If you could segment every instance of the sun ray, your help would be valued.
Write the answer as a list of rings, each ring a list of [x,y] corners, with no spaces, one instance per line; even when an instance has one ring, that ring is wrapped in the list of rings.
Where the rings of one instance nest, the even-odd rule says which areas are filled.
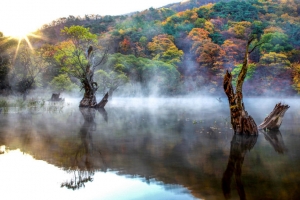
[[[19,38],[18,43],[15,53],[13,60],[13,64],[15,61],[17,56],[20,46],[21,41]]]
[[[24,39],[27,43],[31,51],[35,51],[34,50],[27,36],[24,36]]]

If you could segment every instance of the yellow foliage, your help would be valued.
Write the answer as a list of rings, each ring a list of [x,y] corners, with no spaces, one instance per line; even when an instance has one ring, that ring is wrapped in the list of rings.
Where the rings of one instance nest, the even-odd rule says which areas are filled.
[[[214,29],[214,26],[211,22],[207,21],[205,23],[204,29],[208,31],[209,33],[213,33]]]
[[[300,93],[300,63],[294,63],[293,65],[292,63],[293,81],[293,85],[297,92]]]
[[[201,8],[211,9],[214,5],[213,3],[209,3],[200,7]]]
[[[284,33],[284,31],[279,27],[273,26],[271,26],[265,29],[264,30],[264,34],[270,33],[281,32],[279,33]]]
[[[124,35],[125,31],[122,29],[120,29],[119,32],[120,35]]]

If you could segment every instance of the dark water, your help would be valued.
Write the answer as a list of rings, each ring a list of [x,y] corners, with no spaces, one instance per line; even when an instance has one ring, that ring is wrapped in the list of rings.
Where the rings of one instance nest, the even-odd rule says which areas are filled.
[[[230,124],[228,101],[219,102],[214,98],[174,99],[116,99],[108,103],[105,110],[81,109],[77,107],[78,101],[72,101],[70,105],[66,104],[62,110],[51,110],[43,108],[19,111],[12,109],[6,114],[0,114],[0,153],[0,184],[1,198],[8,199],[227,199],[300,199],[300,182],[300,107],[295,99],[245,99],[246,109],[259,125],[277,102],[282,102],[291,106],[285,115],[280,131],[274,132],[262,132],[256,137],[234,135]]]

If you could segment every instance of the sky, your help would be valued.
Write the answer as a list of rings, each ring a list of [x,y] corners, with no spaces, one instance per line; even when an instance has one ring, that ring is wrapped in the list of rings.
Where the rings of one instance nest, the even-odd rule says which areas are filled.
[[[141,11],[151,7],[156,8],[172,3],[180,2],[183,0],[1,0],[0,15],[0,31],[6,36],[21,36],[34,31],[41,27],[41,26],[61,17],[68,17],[69,15],[78,16],[78,15],[83,16],[86,14],[113,15],[119,15],[137,11]]]

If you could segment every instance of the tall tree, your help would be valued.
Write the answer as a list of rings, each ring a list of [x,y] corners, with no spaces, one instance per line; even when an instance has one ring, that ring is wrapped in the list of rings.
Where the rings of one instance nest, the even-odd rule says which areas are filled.
[[[97,36],[91,33],[88,28],[85,28],[81,26],[71,26],[70,28],[66,27],[60,32],[67,37],[67,41],[60,43],[57,47],[57,51],[55,55],[56,60],[61,64],[63,70],[72,76],[78,79],[81,83],[82,88],[85,91],[83,99],[80,102],[80,107],[99,107],[100,103],[97,104],[96,97],[95,95],[98,88],[98,84],[93,80],[95,69],[105,62],[107,57],[107,49],[101,52],[101,46],[98,46],[97,41]]]

